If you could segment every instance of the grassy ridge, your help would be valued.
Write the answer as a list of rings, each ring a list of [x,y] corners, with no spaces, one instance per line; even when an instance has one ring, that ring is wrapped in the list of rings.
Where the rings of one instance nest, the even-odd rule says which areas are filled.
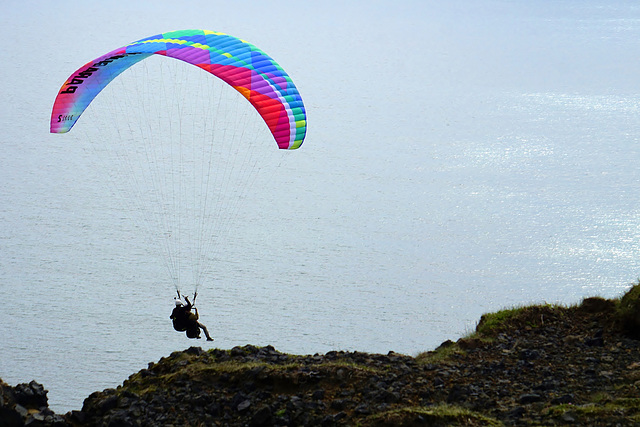
[[[385,355],[359,352],[332,351],[325,354],[293,355],[279,352],[272,347],[246,346],[205,351],[197,347],[172,353],[131,376],[119,387],[94,393],[85,400],[82,410],[64,415],[65,424],[75,426],[111,425],[134,426],[154,425],[297,426],[416,426],[583,425],[640,425],[640,286],[639,282],[620,298],[610,300],[598,297],[588,298],[573,306],[543,304],[510,308],[483,315],[474,332],[455,341],[446,341],[436,349],[413,357],[392,352]],[[46,411],[28,407],[26,411],[18,411],[9,386],[3,383],[2,415],[43,418]],[[55,425],[62,426],[59,416]]]

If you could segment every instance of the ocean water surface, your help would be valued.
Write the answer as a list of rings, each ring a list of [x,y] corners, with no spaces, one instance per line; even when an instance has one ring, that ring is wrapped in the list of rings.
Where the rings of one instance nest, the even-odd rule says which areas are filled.
[[[47,387],[52,408],[58,412],[79,409],[90,392],[116,386],[150,362],[193,345],[224,348],[247,344],[272,345],[282,352],[311,353],[344,350],[416,354],[472,331],[481,314],[509,306],[542,302],[572,304],[587,296],[617,297],[640,277],[640,187],[639,108],[640,6],[628,1],[420,1],[307,4],[285,1],[265,4],[209,2],[183,9],[164,1],[133,3],[113,0],[90,6],[67,2],[9,1],[0,6],[1,63],[0,238],[0,378],[13,385],[35,379]],[[199,288],[198,308],[216,342],[195,342],[172,330],[169,318],[175,289],[162,256],[121,191],[127,180],[108,159],[98,158],[81,128],[63,136],[48,134],[50,108],[61,84],[79,66],[108,51],[145,36],[185,28],[203,28],[226,32],[250,41],[274,57],[293,77],[307,106],[309,133],[302,148],[265,162],[249,192],[241,197],[231,188],[227,197],[243,200],[233,211],[232,227],[216,244],[209,277]],[[106,131],[92,137],[95,144],[109,144],[113,137]]]

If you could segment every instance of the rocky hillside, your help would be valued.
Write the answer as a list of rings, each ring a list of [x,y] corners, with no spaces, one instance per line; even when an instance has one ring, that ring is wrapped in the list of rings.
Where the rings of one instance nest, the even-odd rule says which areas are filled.
[[[130,377],[120,387],[94,393],[87,398],[81,410],[57,416],[46,407],[46,391],[36,382],[11,387],[1,382],[0,425],[91,426],[247,426],[361,425],[365,426],[462,425],[640,425],[640,303],[640,285],[636,285],[620,300],[590,298],[573,307],[544,305],[518,308],[485,315],[481,319],[475,333],[456,342],[448,341],[435,350],[413,357],[394,353],[376,354],[337,351],[305,356],[284,354],[271,347],[243,346],[228,350],[192,348],[171,354]]]

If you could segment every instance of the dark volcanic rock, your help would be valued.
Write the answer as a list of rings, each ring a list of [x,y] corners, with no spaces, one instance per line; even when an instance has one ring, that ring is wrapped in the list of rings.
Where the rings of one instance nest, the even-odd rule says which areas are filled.
[[[32,380],[29,384],[19,384],[13,389],[13,393],[18,404],[28,408],[38,408],[47,406],[47,392],[42,385]]]
[[[120,387],[93,393],[85,400],[82,410],[59,416],[48,409],[45,388],[34,381],[12,387],[0,381],[0,426],[189,426],[212,425],[236,426],[449,425],[636,425],[640,408],[640,343],[627,330],[637,314],[633,311],[640,303],[627,299],[623,323],[618,316],[618,303],[593,297],[577,307],[535,306],[501,314],[500,323],[489,315],[483,316],[475,335],[457,341],[445,341],[437,350],[412,357],[391,352],[385,354],[339,351],[303,356],[284,354],[271,347],[246,346],[205,351],[198,347],[172,353],[130,377]]]
[[[0,378],[0,426],[4,427],[23,426],[63,427],[69,425],[62,416],[56,414],[48,408],[47,390],[45,390],[43,385],[33,381],[27,384],[23,383],[12,387],[5,383]]]

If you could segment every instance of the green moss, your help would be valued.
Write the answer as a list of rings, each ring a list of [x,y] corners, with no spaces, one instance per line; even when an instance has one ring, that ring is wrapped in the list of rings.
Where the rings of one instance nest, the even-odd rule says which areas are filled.
[[[417,425],[440,426],[504,426],[501,422],[476,412],[471,411],[465,408],[446,404],[442,404],[431,407],[410,407],[397,409],[369,416],[362,425],[385,426],[412,426]]]
[[[600,392],[596,392],[591,395],[589,400],[593,403],[602,404],[609,402],[613,399],[612,398],[610,394],[603,391],[598,391]]]
[[[592,403],[581,405],[564,404],[552,406],[544,410],[544,415],[548,415],[552,417],[559,418],[566,414],[570,416],[579,422],[595,419],[618,419],[623,418],[627,421],[640,421],[640,398],[624,398],[612,399],[611,396],[605,393],[598,393],[592,397]]]
[[[382,369],[377,368],[348,361],[336,361],[329,361],[317,366],[324,367],[333,369],[340,368],[347,368],[347,369],[370,373],[378,373],[382,372]]]

